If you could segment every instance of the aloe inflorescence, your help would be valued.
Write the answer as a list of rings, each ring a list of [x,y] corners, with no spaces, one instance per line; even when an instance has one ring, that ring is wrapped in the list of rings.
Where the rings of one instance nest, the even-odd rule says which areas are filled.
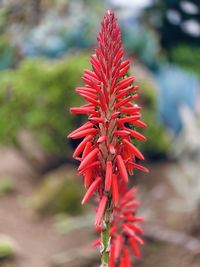
[[[95,54],[90,57],[92,66],[92,70],[84,70],[83,79],[85,86],[76,88],[76,92],[84,98],[88,103],[80,107],[74,107],[70,109],[71,113],[76,114],[88,114],[88,121],[83,125],[67,136],[73,139],[84,138],[74,152],[72,156],[80,162],[78,169],[79,174],[83,176],[86,193],[82,201],[82,204],[86,203],[93,195],[97,195],[98,205],[96,213],[95,226],[97,232],[101,232],[101,236],[96,244],[101,244],[102,262],[102,266],[121,267],[127,267],[131,266],[131,256],[133,253],[136,257],[140,257],[140,251],[139,246],[143,244],[143,240],[141,238],[142,230],[138,224],[144,219],[136,216],[136,212],[139,202],[135,201],[136,188],[128,189],[128,175],[134,175],[134,169],[139,169],[147,173],[148,169],[137,163],[138,160],[144,160],[144,156],[133,143],[136,139],[144,141],[145,137],[136,130],[139,127],[146,127],[145,123],[141,121],[141,107],[134,103],[139,97],[137,92],[139,88],[134,82],[135,78],[127,75],[130,65],[129,60],[123,60],[124,54],[122,44],[120,30],[115,16],[113,12],[108,10],[105,15],[102,23],[100,32],[97,38],[98,45],[95,50]]]

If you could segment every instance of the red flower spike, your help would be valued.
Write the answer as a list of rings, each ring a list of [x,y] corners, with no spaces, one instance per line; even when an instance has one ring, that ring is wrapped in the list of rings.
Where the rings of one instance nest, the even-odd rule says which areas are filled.
[[[131,249],[136,257],[140,257],[141,255],[138,245],[143,245],[143,240],[138,236],[143,232],[139,226],[136,222],[141,221],[141,218],[135,216],[136,210],[131,209],[127,212],[124,212],[128,209],[125,207],[129,206],[129,203],[139,203],[135,201],[135,193],[136,191],[134,187],[130,190],[126,192],[123,196],[118,205],[114,211],[113,216],[113,220],[111,226],[112,231],[111,242],[111,247],[113,247],[115,251],[115,264],[118,257],[123,257],[124,262],[125,266],[131,267],[131,260],[129,252]],[[113,265],[116,267],[119,265]]]
[[[134,161],[136,157],[141,160],[144,159],[143,155],[132,142],[132,139],[145,140],[144,136],[134,129],[129,129],[128,125],[145,128],[146,124],[141,121],[140,107],[134,103],[139,96],[136,92],[138,91],[139,87],[133,84],[135,80],[134,76],[126,77],[130,66],[130,61],[123,59],[123,51],[120,31],[115,14],[111,11],[107,11],[102,22],[100,32],[97,39],[98,44],[95,50],[95,54],[90,57],[90,61],[92,65],[91,70],[85,69],[82,78],[85,84],[81,87],[77,87],[76,92],[88,103],[79,107],[72,107],[70,110],[72,114],[84,114],[88,116],[88,122],[67,136],[73,139],[84,138],[75,150],[73,156],[81,162],[78,169],[79,175],[83,176],[85,187],[88,189],[83,199],[82,204],[90,199],[94,192],[98,194],[97,201],[98,205],[95,224],[100,231],[105,231],[105,223],[111,223],[111,251],[110,266],[131,267],[130,253],[130,246],[137,258],[140,254],[138,246],[143,243],[142,239],[138,236],[143,232],[137,223],[141,222],[142,218],[134,216],[139,202],[134,201],[135,189],[128,190],[128,173],[132,176],[135,168],[147,172],[148,170]],[[119,258],[117,262],[113,259]]]

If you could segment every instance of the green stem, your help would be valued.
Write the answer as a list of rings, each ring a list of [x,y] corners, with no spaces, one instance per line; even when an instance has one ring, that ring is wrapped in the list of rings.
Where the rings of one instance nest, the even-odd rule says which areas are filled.
[[[104,227],[105,227],[103,231],[102,232],[101,236],[102,240],[101,261],[101,267],[109,267],[109,263],[110,247],[110,211],[108,207],[106,211],[105,211],[103,223]]]

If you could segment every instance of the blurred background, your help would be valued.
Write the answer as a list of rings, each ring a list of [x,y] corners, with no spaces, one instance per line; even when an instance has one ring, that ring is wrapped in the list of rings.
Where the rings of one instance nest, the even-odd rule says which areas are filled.
[[[82,84],[81,77],[84,68],[90,68],[89,57],[96,43],[96,39],[105,10],[109,8],[113,9],[118,17],[127,58],[132,60],[131,72],[140,86],[140,103],[143,108],[143,119],[149,126],[143,131],[149,141],[138,145],[146,157],[146,165],[150,170],[150,174],[135,173],[130,184],[138,186],[138,197],[142,203],[139,213],[145,217],[144,230],[145,245],[142,260],[134,264],[138,267],[179,267],[200,267],[200,4],[199,0],[68,0],[0,0],[0,267],[91,267],[98,266],[98,251],[91,248],[91,244],[96,237],[93,231],[94,214],[88,204],[84,208],[79,204],[85,191],[81,179],[76,173],[76,164],[71,158],[72,152],[78,143],[67,140],[66,135],[85,121],[85,117],[69,115],[69,107],[81,104],[81,99],[74,91],[75,87]]]

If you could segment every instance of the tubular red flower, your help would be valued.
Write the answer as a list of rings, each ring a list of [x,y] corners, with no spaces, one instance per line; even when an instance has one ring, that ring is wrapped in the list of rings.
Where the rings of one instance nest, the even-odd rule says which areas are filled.
[[[130,151],[137,157],[142,160],[144,160],[144,156],[142,154],[134,145],[125,139],[122,140],[122,141],[125,146],[127,146]]]
[[[130,134],[131,136],[137,139],[144,141],[146,140],[146,137],[134,130],[127,128],[126,129]]]
[[[90,152],[83,160],[80,165],[78,169],[79,170],[83,169],[83,168],[95,158],[99,151],[99,150],[100,149],[96,148]]]
[[[89,108],[85,107],[78,107],[74,108],[70,108],[70,112],[73,114],[95,114],[96,113],[94,109],[87,107]]]
[[[112,181],[112,163],[111,161],[107,161],[106,165],[106,169],[105,184],[105,191],[108,192],[109,192],[111,187]]]
[[[96,217],[95,224],[96,226],[97,224],[97,226],[101,224],[102,219],[106,206],[108,198],[107,196],[103,196],[99,204],[99,205]]]
[[[86,123],[77,129],[75,130],[66,137],[71,138],[72,135],[78,132],[92,127],[94,125],[92,123],[88,122]]]
[[[128,176],[126,168],[123,160],[121,156],[122,155],[117,155],[116,159],[117,163],[117,166],[121,176],[123,180],[127,183],[128,181]]]
[[[115,244],[114,242],[115,246],[114,255],[115,260],[117,260],[119,257],[121,252],[123,240],[123,238],[121,234],[118,234],[115,239]]]
[[[125,247],[123,253],[124,251],[124,258],[125,266],[127,267],[131,267],[131,259],[128,248]]]
[[[82,205],[90,199],[97,188],[99,184],[102,180],[101,177],[97,177],[93,183],[91,185],[87,191],[81,203]]]
[[[75,158],[80,155],[80,154],[83,150],[87,142],[91,140],[92,139],[92,135],[88,135],[90,136],[85,137],[83,141],[79,144],[75,151],[74,150],[73,157]]]
[[[114,206],[117,206],[119,199],[119,192],[117,178],[116,174],[113,174],[112,181],[112,198]]]

